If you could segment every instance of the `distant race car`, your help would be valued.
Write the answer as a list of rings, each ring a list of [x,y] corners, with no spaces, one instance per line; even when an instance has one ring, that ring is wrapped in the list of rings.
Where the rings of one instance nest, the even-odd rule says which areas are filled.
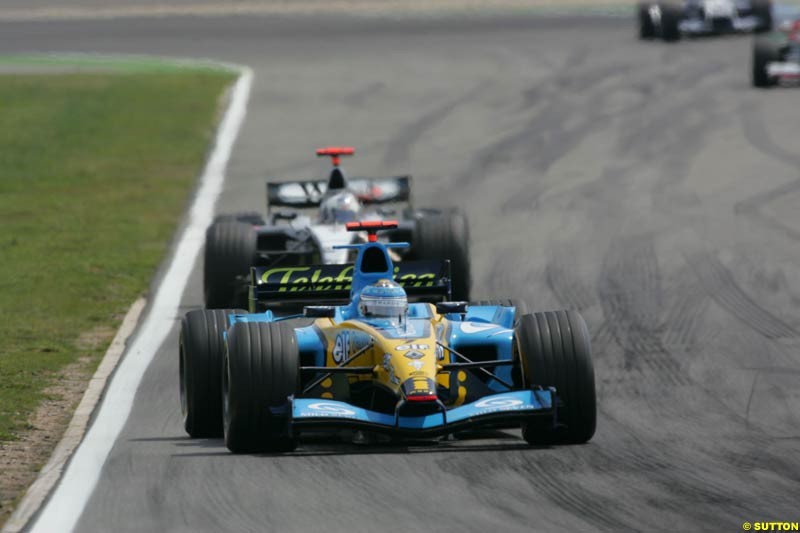
[[[755,87],[768,87],[780,84],[785,85],[800,85],[800,20],[787,22],[781,25],[780,31],[773,32],[755,39],[753,46],[752,73],[752,82]]]
[[[357,236],[346,231],[344,223],[357,220],[383,220],[389,218],[399,219],[399,227],[381,237],[388,241],[408,241],[412,247],[399,251],[393,250],[394,260],[421,259],[449,259],[453,267],[453,290],[455,298],[468,300],[470,291],[469,229],[466,216],[458,209],[420,209],[411,206],[411,176],[403,176],[384,178],[346,178],[340,166],[340,157],[355,154],[351,147],[329,147],[317,150],[317,156],[331,156],[333,166],[328,180],[267,182],[267,221],[260,213],[243,213],[218,216],[206,232],[204,263],[204,294],[206,308],[246,307],[248,303],[249,272],[251,266],[288,266],[324,263],[343,263],[353,259],[353,250],[334,248],[338,245],[354,243]]]
[[[256,267],[252,271],[252,295],[269,306],[274,302],[289,298],[318,304],[304,308],[305,325],[289,326],[289,317],[276,318],[271,311],[253,314],[235,310],[198,310],[189,312],[182,321],[180,337],[180,399],[185,429],[192,438],[224,436],[226,446],[235,454],[293,450],[304,435],[349,432],[355,442],[370,442],[382,434],[391,438],[433,439],[474,428],[522,428],[522,437],[530,444],[586,443],[594,435],[596,423],[595,384],[588,329],[580,315],[572,310],[526,314],[524,304],[512,301],[490,301],[471,304],[450,301],[446,263],[439,261],[405,262],[394,266],[389,252],[406,244],[378,242],[377,231],[396,229],[396,221],[348,223],[347,230],[369,232],[368,243],[345,245],[357,252],[355,264],[275,268]]]
[[[765,32],[773,29],[772,0],[640,0],[638,4],[638,19],[641,39],[661,38],[666,41],[675,41],[680,39],[682,35],[703,35],[742,32]]]

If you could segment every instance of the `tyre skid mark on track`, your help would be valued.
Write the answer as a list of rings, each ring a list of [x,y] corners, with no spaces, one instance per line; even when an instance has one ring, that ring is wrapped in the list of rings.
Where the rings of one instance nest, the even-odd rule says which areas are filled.
[[[654,160],[662,160],[673,161],[680,158],[676,151],[693,153],[702,149],[702,145],[688,142],[684,137],[684,127],[693,120],[697,122],[695,128],[705,132],[716,124],[704,124],[710,109],[715,112],[719,105],[713,93],[697,96],[695,92],[696,86],[705,82],[714,72],[702,66],[691,69],[679,69],[661,72],[657,75],[665,78],[653,80],[649,76],[640,81],[634,81],[634,86],[643,96],[634,113],[630,113],[620,129],[622,133],[618,141],[618,155],[626,157],[632,156],[648,165]],[[652,103],[661,96],[659,89],[668,86],[671,94],[667,102],[677,102],[665,107]]]
[[[342,98],[342,103],[351,107],[358,107],[364,104],[364,100],[368,99],[369,97],[378,93],[386,88],[386,84],[381,81],[375,81],[358,88],[343,97]]]
[[[473,99],[487,87],[488,82],[481,82],[464,94],[441,105],[423,114],[414,121],[403,127],[388,141],[383,160],[384,165],[391,168],[408,162],[411,150],[415,143],[419,141],[424,134],[441,123],[459,107]]]
[[[747,140],[755,149],[772,158],[777,159],[793,169],[800,167],[800,157],[795,151],[782,147],[772,139],[762,117],[761,108],[754,100],[741,105],[739,109],[744,135]]]
[[[698,252],[693,254],[688,254],[684,256],[696,275],[711,298],[741,322],[769,339],[792,338],[798,338],[798,332],[790,325],[761,306],[741,288],[725,265],[711,252]]]
[[[800,157],[794,152],[784,148],[778,144],[771,138],[759,112],[760,107],[753,103],[749,103],[740,107],[740,112],[744,135],[750,145],[760,152],[770,157],[777,159],[793,169],[800,168]],[[771,216],[761,212],[761,208],[774,200],[794,193],[800,189],[800,178],[779,186],[773,189],[756,194],[737,203],[734,207],[734,214],[747,215],[763,223],[768,227],[785,235],[793,240],[800,240],[800,231],[788,226]]]
[[[713,96],[704,96],[660,110],[642,109],[641,114],[632,114],[620,131],[625,132],[640,132],[645,123],[647,127],[645,135],[630,135],[624,132],[618,139],[618,154],[622,157],[630,157],[639,162],[636,167],[652,168],[659,170],[653,186],[652,196],[655,205],[673,213],[677,202],[684,204],[698,201],[695,193],[679,191],[678,187],[689,175],[692,161],[704,149],[706,137],[717,128],[724,115],[717,110]]]
[[[734,213],[737,214],[747,215],[759,221],[771,229],[783,234],[790,239],[797,241],[800,240],[800,231],[790,227],[775,218],[760,211],[761,207],[776,199],[793,194],[800,189],[800,178],[766,192],[760,193],[737,203],[734,207]]]
[[[562,509],[578,516],[589,524],[601,530],[612,531],[636,531],[641,530],[635,524],[641,524],[641,520],[636,517],[635,511],[626,509],[624,503],[606,494],[590,489],[578,479],[571,480],[568,474],[571,464],[562,464],[562,458],[550,457],[551,461],[528,462],[521,466],[533,490],[541,492],[555,505]]]
[[[459,469],[459,462],[449,459],[444,459],[438,462],[441,470],[463,479],[467,480],[467,486],[473,487],[478,486],[490,489],[479,492],[475,490],[475,496],[483,502],[488,508],[498,511],[500,515],[504,515],[507,524],[524,524],[528,523],[528,517],[513,506],[513,502],[508,502],[508,497],[492,489],[492,477],[502,475],[498,470],[513,468],[513,464],[519,456],[514,453],[510,463],[490,461],[475,463],[473,468],[466,472]]]
[[[793,415],[791,407],[786,401],[788,395],[785,391],[771,387],[770,378],[776,378],[779,380],[796,380],[795,376],[800,377],[800,368],[793,367],[771,366],[761,366],[757,367],[745,367],[743,370],[754,372],[745,410],[745,423],[747,427],[767,433],[775,433],[770,428],[751,420],[751,409],[755,398],[759,389],[760,382],[766,382],[764,388],[771,388],[771,406],[775,407],[782,402],[785,404],[785,411]],[[787,427],[798,427],[800,421],[797,416],[793,416],[791,421],[788,421]]]
[[[705,530],[714,529],[719,525],[718,519],[707,513],[708,508],[713,508],[718,512],[726,510],[737,515],[759,512],[757,505],[749,503],[747,494],[734,494],[726,480],[707,474],[714,466],[701,466],[697,468],[685,464],[683,458],[672,453],[673,447],[663,445],[654,435],[645,435],[639,430],[616,419],[607,412],[603,412],[604,425],[610,426],[610,431],[632,441],[626,446],[603,447],[597,460],[623,466],[622,476],[638,471],[648,472],[645,477],[633,476],[645,480],[645,486],[639,487],[640,491],[658,491],[651,498],[659,501],[659,506],[674,510],[694,527]],[[728,448],[725,444],[710,441],[687,434],[687,445],[696,448],[695,452],[713,461],[720,461],[719,457],[714,457],[717,447]],[[738,468],[727,474],[738,478],[749,474],[747,468]],[[764,437],[745,437],[752,442],[765,442]]]
[[[479,492],[481,499],[494,508],[500,500],[492,491],[492,475],[498,475],[498,469],[510,468],[510,475],[521,476],[524,483],[530,484],[533,492],[541,495],[558,507],[577,517],[585,524],[595,526],[602,530],[625,531],[634,529],[624,524],[636,522],[627,510],[622,512],[627,517],[623,521],[614,516],[619,513],[620,504],[604,494],[589,489],[575,478],[579,473],[578,465],[560,454],[564,453],[574,458],[567,447],[557,454],[543,448],[535,452],[527,451],[516,453],[503,459],[497,458],[487,463],[480,463],[469,469],[461,469],[458,462],[449,460],[440,462],[442,470],[464,479],[466,486],[485,486],[491,490]],[[517,512],[512,516],[522,518],[516,522],[523,529],[529,528],[532,515]],[[531,453],[542,455],[536,460],[526,460]],[[504,526],[510,527],[509,521]],[[580,530],[586,530],[585,526]]]
[[[547,95],[548,107],[535,117],[521,130],[509,135],[497,147],[508,154],[527,145],[534,145],[538,149],[529,151],[528,163],[533,171],[542,174],[579,144],[586,136],[606,126],[611,119],[622,118],[628,122],[640,122],[642,113],[649,112],[646,90],[641,90],[643,98],[622,109],[606,111],[608,95],[629,88],[631,65],[612,65],[595,68],[588,73],[583,72],[576,78],[568,72],[559,76],[553,81],[538,85],[528,90],[523,98],[529,102]],[[652,148],[653,139],[650,134],[642,138],[641,127],[622,127],[621,130],[635,132],[630,138],[619,137],[620,155],[634,154],[648,165],[653,165],[653,158],[661,161],[663,179],[657,184],[656,193],[674,186],[675,164],[681,167],[680,180],[687,176],[691,157],[701,150],[701,141],[723,115],[719,113],[709,118],[707,111],[714,103],[714,96],[705,96],[666,110],[658,114],[653,120],[665,122],[665,127],[658,128],[648,122],[648,132],[655,130],[660,132],[681,131],[696,122],[689,131],[690,137],[698,142],[690,142],[685,135],[673,136],[667,135],[665,140],[669,145]],[[547,188],[538,180],[522,194],[518,190],[505,202],[504,208],[514,209],[527,208],[535,204]],[[691,79],[690,85],[700,83],[727,65],[721,65],[714,69],[696,69],[689,72],[679,72],[670,74],[670,85],[674,77]],[[503,159],[490,151],[479,163],[488,167]],[[587,95],[588,101],[576,106],[575,102],[564,98],[563,94],[574,95]],[[583,119],[577,125],[567,128],[561,126],[575,116]],[[617,173],[625,175],[633,166],[627,165]],[[538,143],[531,140],[535,131],[541,132]],[[677,123],[678,128],[670,127]]]
[[[653,372],[660,376],[673,386],[685,385],[690,382],[678,362],[665,347],[661,338],[665,328],[661,321],[660,313],[664,306],[664,295],[661,286],[661,276],[652,239],[645,236],[617,242],[610,247],[603,265],[603,272],[598,284],[601,305],[615,341],[622,350],[623,358],[623,368],[627,371],[637,370],[646,374]]]
[[[590,48],[585,44],[579,44],[571,47],[565,58],[555,61],[546,56],[536,59],[542,63],[544,67],[549,70],[548,75],[542,77],[543,81],[539,82],[533,86],[523,91],[521,95],[521,105],[518,110],[520,112],[537,105],[544,99],[550,99],[557,95],[553,89],[553,78],[559,73],[569,69],[580,69],[586,62]]]
[[[664,345],[671,351],[680,350],[686,353],[697,353],[705,346],[700,343],[700,332],[704,327],[704,317],[710,303],[709,299],[697,283],[683,281],[692,273],[683,269],[678,277],[681,282],[669,291],[674,297],[674,301],[667,311],[665,322],[666,329],[662,341]]]
[[[578,277],[573,271],[572,265],[577,264],[577,254],[564,252],[554,252],[549,255],[549,259],[545,267],[544,276],[548,287],[562,306],[567,309],[572,309],[582,312],[598,303],[596,296]]]
[[[793,435],[784,437],[771,437],[749,444],[748,450],[744,452],[738,451],[731,451],[725,455],[726,459],[739,470],[750,474],[758,470],[783,472],[789,477],[791,482],[800,484],[800,475],[791,460],[792,454],[781,450],[773,451],[773,448],[779,448],[784,447],[788,444],[794,447],[794,453],[800,453],[800,435]],[[787,499],[793,499],[793,491],[787,487],[786,495]]]
[[[543,174],[574,148],[587,136],[605,125],[604,118],[609,118],[602,105],[609,92],[625,83],[624,77],[632,67],[628,65],[614,64],[595,68],[588,74],[565,67],[555,78],[528,89],[523,95],[523,108],[518,113],[531,109],[533,116],[522,125],[472,156],[466,170],[459,175],[457,181],[467,186],[476,184],[500,164],[520,154],[530,169],[537,174]],[[518,190],[506,200],[503,209],[528,209],[546,189],[545,185],[540,179],[526,187],[523,194]],[[590,100],[576,108],[575,96],[586,96]],[[564,126],[572,118],[578,118],[577,122],[569,127]],[[611,87],[604,86],[604,82],[617,79]],[[563,98],[567,92],[571,98]],[[543,107],[541,101],[547,101]]]

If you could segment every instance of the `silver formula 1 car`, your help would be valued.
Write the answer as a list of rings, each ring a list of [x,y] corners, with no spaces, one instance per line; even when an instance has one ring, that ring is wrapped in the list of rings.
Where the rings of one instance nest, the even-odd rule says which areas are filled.
[[[778,31],[756,38],[753,45],[752,76],[752,82],[755,87],[767,88],[776,85],[800,85],[800,20],[785,22]]]
[[[771,30],[773,25],[772,0],[664,0],[660,1],[644,0],[638,3],[639,34],[641,39],[661,38],[666,41],[677,41],[684,35],[707,35],[742,32],[766,32]]]
[[[357,243],[360,236],[346,230],[345,224],[354,221],[399,220],[398,227],[382,234],[384,242],[410,242],[409,249],[392,249],[393,261],[428,259],[449,259],[453,268],[452,290],[454,299],[468,301],[470,288],[469,234],[466,216],[458,209],[436,209],[416,208],[411,205],[411,175],[382,178],[347,178],[340,167],[340,157],[354,155],[352,147],[328,147],[317,150],[317,155],[331,158],[333,167],[327,180],[298,180],[267,183],[267,219],[259,213],[238,213],[218,216],[207,230],[204,260],[204,294],[206,308],[248,308],[249,271],[251,267],[284,267],[320,264],[342,264],[354,260],[354,251],[339,247]]]

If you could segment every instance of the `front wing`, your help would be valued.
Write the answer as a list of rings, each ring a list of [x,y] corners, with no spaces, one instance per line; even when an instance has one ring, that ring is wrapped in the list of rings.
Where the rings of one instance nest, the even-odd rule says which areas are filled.
[[[790,62],[772,62],[767,65],[767,75],[773,78],[777,78],[783,81],[796,81],[800,80],[800,63]]]
[[[502,393],[486,396],[470,404],[421,416],[396,415],[377,412],[354,406],[345,402],[322,399],[293,399],[290,403],[290,427],[293,432],[304,429],[355,429],[412,436],[434,437],[454,432],[481,427],[516,427],[533,417],[550,418],[555,425],[556,411],[553,388]]]
[[[689,18],[682,20],[679,24],[679,29],[682,33],[689,34],[711,34],[731,32],[751,32],[755,31],[765,23],[760,17],[752,16],[734,17],[727,20],[724,26],[718,26],[713,20],[704,18]]]

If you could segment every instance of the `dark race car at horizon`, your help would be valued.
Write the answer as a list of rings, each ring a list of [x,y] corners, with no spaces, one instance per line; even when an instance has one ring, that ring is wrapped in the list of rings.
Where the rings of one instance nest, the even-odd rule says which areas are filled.
[[[755,38],[753,44],[752,71],[752,83],[754,87],[766,88],[778,85],[789,85],[796,86],[800,85],[800,20],[782,22],[780,30]]]
[[[669,42],[678,40],[683,36],[696,36],[751,32],[757,33],[770,31],[773,26],[773,9],[772,0],[639,0],[637,14],[639,26],[639,35],[641,39],[651,39],[658,38]]]

